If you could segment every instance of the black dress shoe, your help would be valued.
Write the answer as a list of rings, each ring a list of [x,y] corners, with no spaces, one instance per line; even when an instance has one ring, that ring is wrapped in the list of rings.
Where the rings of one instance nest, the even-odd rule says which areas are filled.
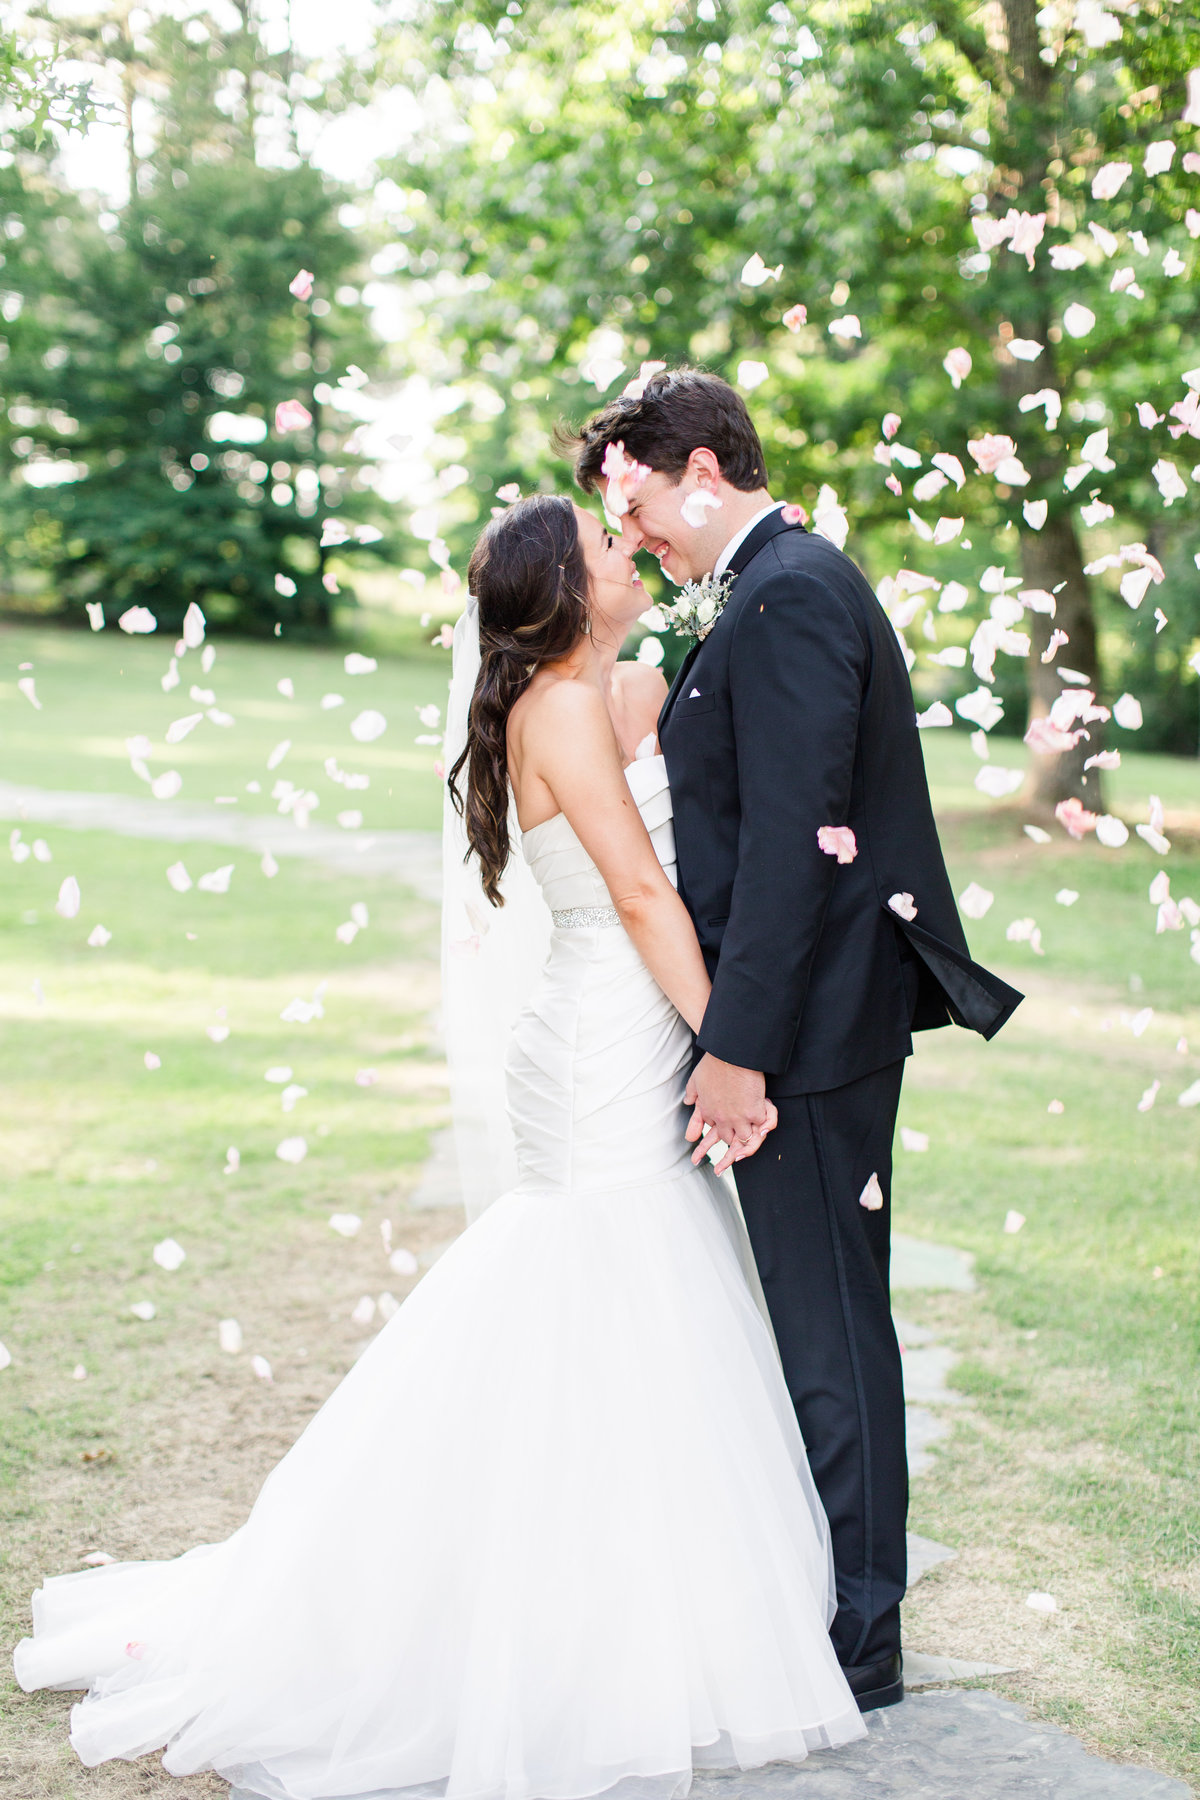
[[[901,1654],[897,1653],[890,1657],[868,1664],[843,1666],[843,1672],[861,1713],[897,1704],[905,1698]]]

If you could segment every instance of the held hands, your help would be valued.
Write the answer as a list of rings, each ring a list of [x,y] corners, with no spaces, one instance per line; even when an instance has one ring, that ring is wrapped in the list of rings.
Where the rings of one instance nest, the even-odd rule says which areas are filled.
[[[696,1066],[685,1092],[685,1103],[694,1109],[686,1134],[687,1140],[698,1145],[691,1159],[697,1166],[717,1143],[727,1146],[715,1170],[721,1175],[735,1163],[755,1153],[778,1121],[777,1109],[765,1095],[765,1077],[761,1072],[730,1065],[707,1053]]]

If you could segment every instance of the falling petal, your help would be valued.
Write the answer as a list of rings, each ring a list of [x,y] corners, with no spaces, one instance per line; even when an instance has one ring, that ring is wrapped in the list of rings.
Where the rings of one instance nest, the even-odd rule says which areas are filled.
[[[176,719],[169,725],[165,734],[165,741],[169,744],[174,745],[185,739],[196,726],[204,720],[202,711]]]
[[[279,866],[273,855],[268,851],[263,854],[260,863],[262,873],[268,878],[273,878],[278,874]]]
[[[870,1211],[877,1211],[883,1209],[884,1199],[877,1172],[872,1172],[859,1197],[859,1205]]]
[[[190,889],[193,885],[192,880],[183,862],[179,861],[167,868],[166,875],[169,883],[176,892],[183,893]]]
[[[270,1362],[263,1356],[256,1354],[251,1359],[251,1367],[256,1377],[268,1384],[273,1382],[273,1374]]]
[[[831,321],[827,327],[827,331],[841,342],[847,343],[862,336],[861,325],[858,316],[851,313]]]
[[[990,909],[994,901],[994,894],[977,883],[972,881],[959,897],[958,902],[963,913],[972,920],[982,919]]]
[[[1102,845],[1109,848],[1120,848],[1127,843],[1129,836],[1129,829],[1122,820],[1113,815],[1102,815],[1097,819],[1095,830],[1097,841]]]
[[[1042,353],[1044,346],[1035,340],[1028,339],[1012,338],[1007,343],[1005,347],[1014,358],[1021,361],[1031,362],[1037,359]]]
[[[723,504],[719,497],[702,488],[697,488],[686,495],[680,507],[680,515],[685,523],[697,529],[705,524],[708,511],[720,508]]]
[[[976,789],[994,799],[1006,798],[1017,791],[1023,783],[1025,774],[1020,770],[1015,770],[989,763],[977,771],[974,781]]]
[[[1120,161],[1112,161],[1102,166],[1093,179],[1091,189],[1093,198],[1103,200],[1113,199],[1132,172],[1132,163]]]
[[[909,922],[916,918],[918,909],[914,903],[913,894],[906,892],[900,892],[890,896],[887,904],[898,916]]]
[[[894,412],[889,412],[884,415],[881,425],[881,430],[883,438],[888,441],[894,438],[901,424],[901,415]]]
[[[1179,1095],[1177,1103],[1180,1107],[1189,1108],[1200,1105],[1200,1079],[1194,1082]]]
[[[90,947],[105,947],[111,940],[112,935],[103,925],[98,923],[89,935],[87,942]]]
[[[1006,1214],[1002,1229],[1006,1234],[1013,1235],[1018,1234],[1026,1222],[1026,1216],[1014,1209],[1010,1209]]]
[[[848,864],[853,862],[857,854],[857,846],[855,834],[851,828],[844,826],[823,826],[818,829],[817,836],[819,848],[824,854],[836,857],[839,864]]]
[[[1152,1109],[1162,1085],[1160,1080],[1155,1079],[1150,1086],[1146,1088],[1137,1104],[1138,1113],[1146,1113]]]
[[[930,1139],[927,1133],[907,1127],[901,1127],[900,1136],[902,1148],[906,1151],[914,1153],[925,1153],[929,1147]]]
[[[1073,797],[1059,803],[1055,809],[1055,817],[1072,838],[1080,841],[1087,832],[1095,829],[1098,822],[1098,816],[1085,809],[1078,798]]]
[[[364,1068],[356,1072],[355,1083],[361,1087],[368,1087],[374,1085],[379,1078],[376,1070],[369,1068]]]
[[[768,365],[764,362],[752,359],[743,359],[737,364],[736,380],[739,386],[750,392],[765,381],[769,374]]]
[[[235,865],[229,864],[199,876],[196,884],[198,891],[220,894],[228,892]]]
[[[285,739],[277,743],[268,756],[266,764],[268,771],[273,771],[284,760],[291,748],[291,739]]]
[[[183,785],[181,774],[175,770],[168,770],[153,779],[150,784],[152,793],[156,799],[165,800],[173,798],[179,793]]]
[[[1060,244],[1052,247],[1049,253],[1052,266],[1058,271],[1072,271],[1083,265],[1087,260],[1084,252],[1068,245]]]
[[[359,714],[350,724],[350,733],[355,740],[361,743],[373,742],[387,730],[387,721],[381,713],[375,710],[368,709]]]
[[[275,1155],[279,1160],[296,1165],[305,1159],[308,1147],[305,1138],[297,1136],[285,1138],[277,1146]]]
[[[755,288],[762,285],[769,280],[778,280],[782,272],[783,265],[781,264],[772,269],[767,266],[759,253],[755,251],[743,267],[740,276],[741,283]]]
[[[1112,714],[1115,723],[1123,729],[1132,730],[1140,729],[1143,723],[1143,712],[1140,702],[1131,694],[1123,693],[1113,705]]]
[[[965,347],[952,347],[943,360],[943,367],[949,376],[955,389],[959,388],[964,380],[970,375],[972,368],[972,359]]]
[[[169,1272],[177,1270],[186,1259],[186,1253],[180,1244],[174,1238],[168,1237],[155,1245],[152,1252],[153,1261],[160,1267]]]
[[[157,621],[154,615],[144,606],[134,606],[121,615],[118,621],[119,627],[128,634],[152,634],[157,628]]]
[[[1095,325],[1096,316],[1089,308],[1075,301],[1065,309],[1062,320],[1063,328],[1071,338],[1078,339],[1088,334]]]
[[[312,415],[304,405],[295,399],[280,402],[275,409],[274,421],[276,432],[282,434],[307,427],[312,424]]]
[[[807,322],[807,307],[802,304],[795,304],[783,314],[782,321],[789,332],[798,333]]]
[[[129,1311],[142,1322],[149,1322],[155,1318],[157,1309],[153,1302],[147,1301],[141,1301],[131,1304]]]
[[[161,1059],[154,1051],[145,1051],[143,1058],[144,1065],[148,1071],[155,1071],[161,1068]]]
[[[314,277],[313,272],[301,268],[289,284],[289,291],[298,301],[307,301],[311,296],[313,291]]]
[[[334,1213],[329,1220],[329,1226],[336,1233],[345,1238],[351,1238],[357,1235],[361,1228],[362,1222],[360,1217],[351,1213]]]
[[[237,1147],[231,1145],[226,1152],[226,1162],[223,1169],[223,1174],[227,1175],[238,1172],[240,1168],[240,1153]]]
[[[65,919],[74,919],[80,910],[81,896],[78,881],[74,876],[68,876],[61,884],[55,908],[56,912]]]
[[[35,679],[31,676],[24,676],[18,679],[17,688],[29,701],[35,710],[42,710],[42,703],[36,694]]]
[[[86,602],[85,605],[89,620],[90,627],[93,632],[102,631],[105,627],[105,618],[102,604],[98,602]]]
[[[403,1247],[399,1247],[392,1252],[389,1258],[389,1267],[393,1273],[404,1276],[415,1276],[419,1271],[418,1261],[413,1252]]]
[[[243,1349],[243,1330],[235,1318],[220,1320],[218,1327],[218,1338],[219,1348],[227,1354],[236,1355]]]

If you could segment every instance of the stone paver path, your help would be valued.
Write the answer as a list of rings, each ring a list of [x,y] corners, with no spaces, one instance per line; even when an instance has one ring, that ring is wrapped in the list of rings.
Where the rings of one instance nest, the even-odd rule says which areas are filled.
[[[1129,1765],[1116,1765],[1088,1754],[1074,1737],[1052,1726],[1030,1722],[1020,1707],[984,1691],[916,1694],[897,1707],[869,1715],[869,1737],[843,1749],[817,1754],[800,1766],[775,1764],[749,1774],[723,1773],[698,1777],[691,1789],[693,1800],[891,1800],[1189,1800],[1190,1790],[1178,1780]]]
[[[906,1652],[908,1697],[901,1706],[869,1715],[867,1738],[842,1750],[818,1754],[802,1765],[775,1764],[748,1774],[723,1772],[698,1776],[691,1791],[696,1800],[989,1800],[1195,1800],[1185,1783],[1136,1766],[1114,1764],[1088,1754],[1077,1740],[1055,1727],[1030,1721],[1020,1707],[984,1690],[950,1690],[944,1685],[1011,1672],[998,1665]],[[0,819],[72,830],[99,830],[178,843],[209,842],[282,857],[311,857],[340,869],[388,875],[430,902],[441,898],[441,843],[435,833],[408,831],[342,832],[319,826],[297,829],[290,819],[190,803],[161,803],[138,796],[56,792],[0,781]],[[904,1354],[907,1433],[911,1473],[919,1480],[937,1469],[936,1443],[948,1434],[953,1410],[962,1401],[949,1384],[955,1354],[928,1330],[896,1316]],[[899,1297],[912,1290],[974,1291],[972,1259],[966,1252],[897,1234],[893,1241],[893,1286]],[[438,1132],[412,1203],[423,1208],[459,1207],[451,1132]],[[909,1534],[910,1587],[955,1554],[952,1548]],[[230,1800],[252,1800],[233,1789]]]

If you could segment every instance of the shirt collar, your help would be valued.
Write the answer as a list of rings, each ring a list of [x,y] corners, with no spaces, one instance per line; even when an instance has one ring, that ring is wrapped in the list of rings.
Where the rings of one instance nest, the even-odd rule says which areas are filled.
[[[759,523],[781,508],[784,502],[772,502],[759,511],[730,539],[714,563],[713,574],[717,576],[726,570],[735,552]]]

